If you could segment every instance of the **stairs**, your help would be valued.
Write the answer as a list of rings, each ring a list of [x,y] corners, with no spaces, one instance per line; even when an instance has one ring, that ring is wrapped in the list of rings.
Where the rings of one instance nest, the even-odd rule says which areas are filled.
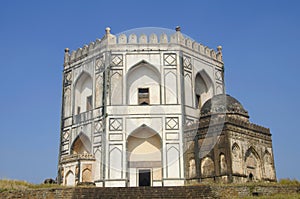
[[[110,187],[106,188],[75,188],[71,199],[88,199],[101,198],[105,199],[126,198],[130,199],[135,198],[143,199],[162,198],[174,198],[172,199],[181,198],[204,198],[208,199],[213,198],[217,198],[212,191],[210,186],[200,185],[202,186],[192,186],[170,187],[137,187],[123,188],[125,187],[119,188],[115,187],[111,188]]]

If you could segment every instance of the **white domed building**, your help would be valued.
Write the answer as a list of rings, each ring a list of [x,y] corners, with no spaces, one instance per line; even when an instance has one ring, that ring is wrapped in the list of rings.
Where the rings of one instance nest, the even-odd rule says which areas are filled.
[[[211,112],[206,102],[215,95],[224,94],[224,65],[222,59],[222,49],[219,45],[216,51],[194,41],[180,32],[181,28],[177,27],[175,32],[165,29],[138,29],[114,36],[108,27],[103,38],[82,47],[71,53],[65,48],[65,54],[63,75],[63,94],[58,175],[58,180],[60,184],[72,186],[82,183],[94,183],[98,186],[105,187],[166,186],[174,186],[183,185],[192,181],[202,181],[201,169],[209,167],[201,161],[203,157],[199,156],[200,150],[194,147],[202,131],[200,125],[198,129],[199,118]],[[227,162],[228,177],[219,176],[226,181],[233,182],[235,178]],[[230,161],[231,147],[224,155],[225,161]],[[273,166],[274,164],[271,144],[268,150]],[[205,178],[217,179],[217,171],[211,177],[207,174]],[[243,144],[237,141],[241,154],[245,152],[241,149]],[[249,171],[241,172],[247,180]],[[210,158],[213,166],[217,160]],[[271,134],[263,134],[270,139]],[[275,180],[275,171],[272,179]],[[214,171],[219,167],[215,166]]]

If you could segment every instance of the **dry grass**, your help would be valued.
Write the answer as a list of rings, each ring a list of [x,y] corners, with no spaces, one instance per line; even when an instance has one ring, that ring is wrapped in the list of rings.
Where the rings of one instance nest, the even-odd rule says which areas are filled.
[[[274,194],[276,195],[264,196],[259,196],[243,197],[244,198],[240,197],[234,197],[231,199],[300,199],[300,194]]]
[[[56,188],[60,187],[61,188],[62,186],[55,184],[32,184],[25,181],[13,180],[3,179],[1,180],[0,181],[0,192],[12,190],[21,190],[32,189],[49,188]]]

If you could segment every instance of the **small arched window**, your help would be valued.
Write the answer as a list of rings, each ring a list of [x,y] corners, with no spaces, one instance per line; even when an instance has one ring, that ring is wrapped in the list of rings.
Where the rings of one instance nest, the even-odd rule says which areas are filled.
[[[93,106],[92,87],[92,78],[85,72],[81,74],[77,81],[75,85],[75,114],[79,114],[84,112],[92,110]]]

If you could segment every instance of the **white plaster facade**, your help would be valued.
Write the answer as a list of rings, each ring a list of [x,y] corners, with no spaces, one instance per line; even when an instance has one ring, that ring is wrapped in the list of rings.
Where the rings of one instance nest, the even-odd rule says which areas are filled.
[[[163,34],[159,35],[154,34],[138,36],[134,34],[128,35],[122,34],[117,37],[107,27],[105,36],[69,54],[69,49],[65,50],[62,117],[58,180],[60,184],[73,185],[83,182],[94,182],[96,186],[115,187],[125,187],[144,186],[144,183],[151,186],[172,186],[183,185],[187,176],[185,176],[183,155],[185,151],[183,138],[184,128],[199,120],[201,106],[214,95],[224,93],[222,50],[219,46],[217,52],[196,42],[184,37],[178,27],[174,34],[170,35]],[[147,98],[147,104],[140,104],[141,96]],[[146,182],[141,182],[141,177],[146,178]]]

